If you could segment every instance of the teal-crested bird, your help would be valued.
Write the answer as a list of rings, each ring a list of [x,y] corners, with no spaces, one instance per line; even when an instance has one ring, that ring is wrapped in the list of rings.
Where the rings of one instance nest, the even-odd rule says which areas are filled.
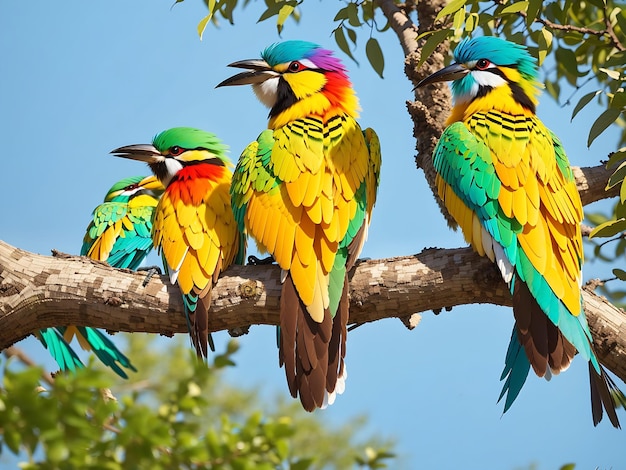
[[[231,165],[226,155],[226,146],[212,133],[189,127],[177,127],[165,131],[157,135],[151,144],[132,145],[118,148],[110,152],[116,156],[145,162],[166,188],[155,211],[152,236],[153,244],[161,255],[172,284],[177,284],[182,293],[190,335],[198,357],[207,357],[209,344],[213,350],[208,330],[209,312],[212,289],[220,274],[235,261],[240,262],[245,255],[245,238],[240,236],[233,216],[230,199]]]
[[[102,203],[93,212],[92,217],[84,237],[81,254],[95,260],[104,261],[117,268],[137,269],[152,248],[151,232],[153,211],[164,188],[154,176],[136,176],[121,180],[111,187]],[[51,354],[62,370],[74,370],[84,365],[69,343],[75,336],[82,348],[95,354],[101,362],[108,366],[124,379],[128,377],[123,368],[136,371],[130,361],[115,345],[109,338],[107,334],[95,328],[79,326],[67,326],[39,330],[36,335]]]
[[[525,47],[494,37],[478,37],[463,40],[454,51],[454,63],[422,80],[417,87],[441,81],[452,81],[454,108],[433,154],[438,194],[476,252],[496,263],[513,296],[514,327],[501,379],[505,381],[500,400],[506,395],[505,411],[509,408],[521,390],[531,366],[538,376],[548,378],[567,369],[577,351],[589,364],[593,423],[597,426],[605,409],[613,426],[620,427],[615,408],[624,397],[600,365],[594,349],[581,297],[583,250],[580,226],[583,216],[583,208],[562,143],[535,115],[539,88],[536,61]]]
[[[280,305],[279,362],[285,369],[288,386],[293,398],[299,396],[303,406],[308,412],[332,402],[345,386],[346,325],[348,320],[348,272],[354,265],[365,241],[377,192],[381,159],[378,137],[372,129],[362,130],[356,120],[358,116],[358,101],[342,63],[329,51],[306,41],[288,41],[269,46],[261,54],[262,58],[235,62],[229,66],[247,70],[223,81],[218,86],[250,84],[259,100],[270,108],[268,128],[243,151],[234,173],[231,192],[233,209],[240,230],[255,239],[260,251],[270,253],[282,270],[282,287]]]

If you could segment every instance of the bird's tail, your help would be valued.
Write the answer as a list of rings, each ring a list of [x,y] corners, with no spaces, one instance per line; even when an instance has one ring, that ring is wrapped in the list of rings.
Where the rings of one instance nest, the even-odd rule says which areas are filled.
[[[55,360],[62,371],[74,371],[85,366],[84,365],[76,353],[64,338],[62,333],[55,328],[47,328],[37,331],[39,332],[35,335]]]
[[[329,380],[328,376],[329,366],[329,347],[333,334],[333,322],[329,309],[325,309],[323,321],[319,323],[312,319],[297,292],[289,272],[285,278],[282,289],[280,305],[279,360],[280,367],[284,365],[288,385],[291,395],[295,398],[299,396],[304,409],[308,411],[323,407],[328,401],[327,382],[333,382],[333,391],[337,379]]]
[[[101,362],[113,370],[116,374],[127,380],[128,376],[123,368],[136,372],[137,370],[131,363],[129,358],[120,351],[106,334],[96,328],[86,327],[75,327],[77,331],[77,336],[81,345],[88,344],[87,350],[92,351]]]
[[[195,288],[189,294],[183,295],[184,305],[188,328],[193,347],[195,348],[198,358],[207,358],[209,349],[214,352],[215,348],[212,336],[208,330],[209,311],[211,300],[212,285],[210,281],[202,291]]]
[[[621,427],[617,416],[616,409],[620,407],[626,408],[626,397],[622,391],[617,387],[615,383],[602,366],[600,368],[600,375],[596,370],[590,361],[589,364],[589,369],[591,396],[592,412],[593,421],[595,426],[603,419],[603,412],[605,409],[609,419],[614,427],[620,429]]]

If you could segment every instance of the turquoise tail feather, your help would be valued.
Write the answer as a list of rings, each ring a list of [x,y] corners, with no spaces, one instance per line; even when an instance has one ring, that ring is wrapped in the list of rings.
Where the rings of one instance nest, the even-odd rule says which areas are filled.
[[[62,333],[57,328],[47,328],[45,329],[41,329],[36,336],[43,345],[50,353],[62,371],[71,371],[73,372],[80,368],[84,367],[83,363],[75,352],[65,340]]]
[[[524,350],[518,339],[516,326],[514,327],[505,360],[505,366],[500,379],[505,381],[498,400],[499,403],[506,394],[505,404],[503,414],[509,409],[519,394],[525,382],[531,367],[530,363]]]

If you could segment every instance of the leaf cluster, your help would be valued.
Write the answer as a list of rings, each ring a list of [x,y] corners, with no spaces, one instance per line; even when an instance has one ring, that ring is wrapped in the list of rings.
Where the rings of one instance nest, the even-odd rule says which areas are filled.
[[[393,455],[389,450],[391,445],[375,437],[357,445],[352,435],[364,420],[358,419],[338,429],[325,427],[318,415],[305,414],[295,402],[270,404],[261,400],[257,391],[234,388],[225,383],[222,376],[224,368],[234,365],[234,356],[238,349],[236,341],[230,342],[225,352],[216,356],[209,366],[198,361],[188,347],[177,341],[171,348],[156,348],[148,335],[131,335],[129,352],[136,360],[139,372],[128,380],[114,385],[112,375],[93,364],[73,374],[59,374],[46,390],[40,386],[41,370],[33,367],[21,368],[12,360],[4,365],[3,383],[0,392],[0,452],[8,451],[27,459],[21,465],[25,469],[70,468],[100,469],[145,468],[292,469],[351,468],[357,463],[367,468],[382,468]],[[114,389],[117,400],[109,391]]]

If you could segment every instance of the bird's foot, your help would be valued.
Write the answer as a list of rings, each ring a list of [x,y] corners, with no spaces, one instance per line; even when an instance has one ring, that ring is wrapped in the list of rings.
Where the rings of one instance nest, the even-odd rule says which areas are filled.
[[[162,275],[162,271],[160,267],[155,265],[153,266],[149,266],[141,267],[137,268],[137,271],[146,271],[147,273],[146,277],[143,282],[141,286],[146,287],[152,277],[156,274]]]
[[[231,329],[228,330],[229,335],[232,337],[239,337],[248,334],[250,329],[250,325],[243,327],[239,327]]]
[[[267,265],[271,264],[275,262],[275,259],[271,256],[261,259],[255,256],[251,255],[249,256],[248,257],[248,265]]]

